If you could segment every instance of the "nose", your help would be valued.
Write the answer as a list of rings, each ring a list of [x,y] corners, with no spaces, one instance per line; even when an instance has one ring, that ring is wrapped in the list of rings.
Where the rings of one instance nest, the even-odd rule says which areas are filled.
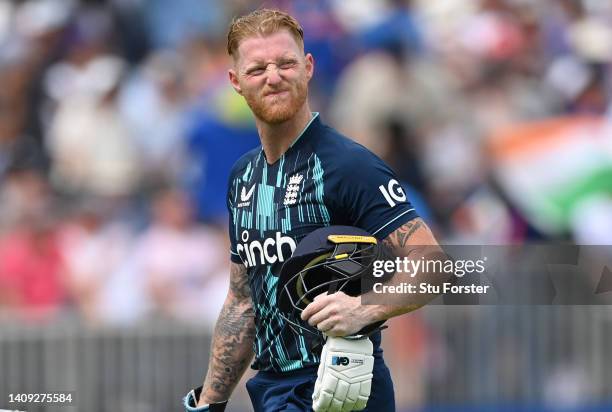
[[[269,64],[266,70],[267,79],[267,83],[270,85],[274,85],[279,83],[283,80],[282,79],[280,75],[280,68],[273,64]]]

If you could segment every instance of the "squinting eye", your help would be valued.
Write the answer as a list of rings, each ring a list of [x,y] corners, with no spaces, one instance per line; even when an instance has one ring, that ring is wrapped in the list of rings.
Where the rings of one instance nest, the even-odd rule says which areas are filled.
[[[281,69],[289,69],[294,67],[296,63],[294,62],[282,62],[280,66]]]
[[[255,69],[248,71],[248,74],[251,75],[257,76],[261,75],[266,71],[262,68],[258,68],[256,69]]]

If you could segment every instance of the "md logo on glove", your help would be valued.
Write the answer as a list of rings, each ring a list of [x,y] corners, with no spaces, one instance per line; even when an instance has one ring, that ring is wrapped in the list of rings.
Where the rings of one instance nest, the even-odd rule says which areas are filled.
[[[361,365],[364,363],[363,359],[349,359],[348,357],[336,356],[332,356],[331,363],[331,365],[340,366],[347,366],[349,363]]]
[[[347,366],[349,363],[349,358],[347,357],[336,356],[332,356],[331,363],[331,365]]]

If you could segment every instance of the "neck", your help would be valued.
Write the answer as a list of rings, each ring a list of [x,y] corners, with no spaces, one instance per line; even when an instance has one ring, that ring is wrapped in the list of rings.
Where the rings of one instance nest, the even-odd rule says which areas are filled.
[[[311,119],[312,115],[308,104],[304,104],[304,106],[290,119],[282,123],[272,124],[263,121],[263,120],[256,118],[256,124],[267,162],[271,164],[275,162],[284,154],[306,126]]]

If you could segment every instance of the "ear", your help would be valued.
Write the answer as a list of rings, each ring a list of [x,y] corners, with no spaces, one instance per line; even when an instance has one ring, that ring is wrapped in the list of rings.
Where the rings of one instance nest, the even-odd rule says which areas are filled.
[[[238,80],[238,76],[235,70],[233,69],[229,69],[228,73],[230,82],[235,91],[239,94],[242,95],[242,91]]]
[[[311,53],[307,53],[305,57],[306,65],[306,70],[307,78],[309,81],[312,77],[314,73],[314,58]]]

